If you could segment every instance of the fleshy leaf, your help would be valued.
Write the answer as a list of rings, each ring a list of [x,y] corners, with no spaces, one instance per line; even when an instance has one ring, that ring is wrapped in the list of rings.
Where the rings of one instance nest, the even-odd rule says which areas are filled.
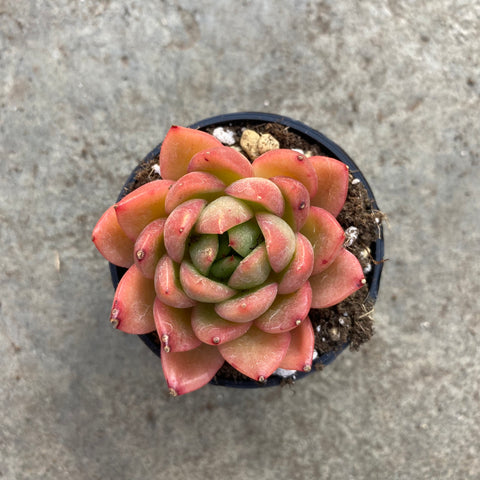
[[[204,150],[217,147],[223,145],[216,138],[202,131],[178,126],[172,126],[168,132],[162,144],[159,159],[160,171],[161,175],[164,179],[177,180],[187,173],[187,168],[190,161],[195,154]]]
[[[317,193],[317,185],[318,181],[316,172],[308,158],[301,154],[292,150],[282,149],[277,149],[265,153],[256,159],[252,165],[255,177],[269,178],[279,176],[286,176],[300,181],[307,189],[310,195],[313,196]]]
[[[280,190],[275,184],[266,178],[252,177],[241,179],[233,183],[226,188],[225,193],[236,198],[254,203],[254,207],[259,207],[281,217],[284,212],[284,200]]]
[[[318,180],[318,190],[315,196],[311,198],[311,204],[315,206],[323,208],[336,217],[343,207],[347,196],[349,179],[349,169],[345,164],[333,158],[320,156],[312,156],[310,160],[317,174]]]
[[[245,375],[257,381],[264,381],[277,369],[287,350],[290,343],[290,333],[286,332],[273,335],[263,332],[253,325],[243,336],[224,344],[219,344],[218,349],[225,360],[236,369]]]
[[[191,324],[191,319],[192,309],[180,309],[169,306],[163,303],[156,297],[153,310],[156,329],[162,345],[162,355],[173,352],[178,352],[191,350],[199,346],[201,342],[194,333]]]
[[[220,281],[227,281],[242,259],[236,255],[230,255],[214,262],[211,268],[210,273],[211,276]]]
[[[267,252],[270,264],[273,270],[278,273],[286,267],[294,255],[296,242],[295,235],[292,230],[286,222],[280,218],[272,214],[266,213],[257,213],[256,218],[265,240]]]
[[[241,154],[237,151],[229,147],[221,146],[222,147],[212,148],[207,151],[203,151],[194,156],[188,166],[188,172],[199,171],[208,172],[214,175],[227,185],[232,183],[239,179],[253,176],[253,171],[251,163]]]
[[[165,254],[164,239],[164,232],[165,218],[155,220],[145,227],[140,234],[137,239],[134,246],[134,257],[135,263],[141,272],[146,278],[153,279],[158,261]]]
[[[312,245],[306,237],[300,233],[296,233],[296,244],[295,253],[292,260],[284,272],[282,272],[278,287],[278,294],[289,294],[298,290],[309,278],[313,270],[314,260],[314,253]]]
[[[278,367],[289,370],[295,370],[307,372],[311,371],[312,365],[314,347],[315,335],[310,319],[307,317],[301,324],[301,325],[290,332],[291,336],[291,340],[290,345],[285,356]]]
[[[144,277],[136,266],[132,265],[122,277],[117,287],[114,297],[110,320],[112,324],[118,329],[130,334],[143,334],[151,332],[155,330],[155,326],[153,314],[153,305],[155,297],[155,291],[153,281]]]
[[[114,206],[119,224],[129,238],[134,241],[145,227],[154,220],[165,217],[165,199],[169,189],[173,182],[166,180],[155,180],[139,187],[128,194]]]
[[[180,283],[179,272],[179,266],[167,255],[162,256],[157,265],[155,273],[155,288],[158,298],[164,303],[170,306],[178,308],[188,308],[194,306],[196,302],[187,296]]]
[[[272,304],[275,299],[277,292],[277,283],[272,283],[254,290],[249,290],[227,300],[216,304],[215,309],[216,313],[226,320],[242,323],[252,321],[264,313]]]
[[[211,267],[217,256],[219,249],[219,245],[218,236],[213,234],[206,234],[192,239],[189,250],[190,257],[195,268],[203,275],[207,275]]]
[[[314,266],[312,275],[315,275],[326,269],[335,259],[342,247],[345,237],[343,229],[333,215],[327,211],[318,207],[311,207],[307,220],[300,232],[307,237],[313,247],[314,253]]]
[[[253,217],[253,212],[243,201],[227,196],[222,196],[208,204],[202,212],[196,224],[195,231],[198,233],[221,234],[233,227],[247,221]]]
[[[208,201],[201,199],[194,199],[187,201],[176,207],[168,217],[165,223],[164,242],[166,250],[169,255],[175,262],[180,263],[185,255],[186,242],[192,229]]]
[[[300,230],[304,224],[308,216],[310,205],[310,196],[308,191],[302,183],[292,178],[277,176],[269,179],[278,186],[285,200],[285,209],[283,218],[295,232]]]
[[[197,198],[203,198],[210,201],[217,197],[225,188],[225,184],[213,175],[202,172],[193,172],[185,175],[172,185],[165,199],[165,209],[167,214],[171,213],[176,207],[190,199]]]
[[[195,334],[202,342],[212,345],[218,345],[235,339],[245,334],[252,324],[252,322],[236,323],[227,321],[219,316],[215,311],[213,305],[207,304],[197,304],[193,309],[191,321],[192,327]]]
[[[252,220],[250,220],[234,227],[228,230],[229,246],[244,258],[251,253],[257,246],[261,237],[261,231],[256,222]]]
[[[121,228],[118,222],[114,207],[110,206],[98,221],[92,233],[92,240],[96,247],[103,257],[113,264],[121,267],[128,268],[134,263],[133,252],[134,243],[124,232]]]
[[[210,346],[202,343],[198,348],[184,352],[172,352],[162,356],[162,368],[171,394],[175,396],[191,392],[200,388],[207,384],[214,376],[223,364],[224,360],[220,354],[217,347]]]
[[[236,292],[235,290],[222,283],[215,281],[200,274],[191,263],[184,260],[180,266],[180,281],[186,294],[192,299],[207,303],[216,303],[232,297]]]
[[[266,281],[271,271],[266,247],[264,242],[257,247],[247,256],[242,260],[233,273],[228,281],[228,285],[237,289],[248,289],[260,285]]]
[[[342,248],[335,260],[326,270],[321,273],[310,278],[313,293],[312,296],[312,308],[326,308],[337,304],[349,296],[365,284],[364,274],[361,266],[357,258],[350,252]]]
[[[309,313],[312,300],[312,290],[308,280],[297,292],[287,295],[278,295],[270,308],[261,316],[255,320],[255,325],[262,330],[269,333],[277,333],[291,330],[299,326]]]

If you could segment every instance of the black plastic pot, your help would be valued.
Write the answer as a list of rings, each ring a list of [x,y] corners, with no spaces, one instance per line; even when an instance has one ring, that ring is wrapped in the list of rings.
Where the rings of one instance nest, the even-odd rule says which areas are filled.
[[[218,126],[226,127],[235,125],[271,123],[277,123],[287,127],[293,132],[302,137],[310,143],[319,144],[326,155],[341,161],[349,167],[351,174],[363,184],[367,191],[374,209],[379,210],[372,191],[368,183],[358,167],[343,149],[321,133],[300,122],[287,117],[274,114],[255,112],[242,112],[219,115],[205,119],[190,125],[190,127],[202,130]],[[372,255],[375,261],[372,269],[366,276],[369,287],[368,298],[375,303],[379,290],[384,254],[384,245],[383,232],[380,225],[380,237],[370,247]],[[217,385],[239,388],[254,388],[279,385],[284,378],[274,375],[270,376],[265,383],[261,384],[253,380],[235,381],[228,378],[223,378],[218,375],[209,383]],[[142,169],[144,164],[159,156],[161,146],[160,142],[142,161],[132,172],[121,191],[117,201],[125,196],[126,187],[132,183],[137,172]],[[345,344],[339,349],[322,355],[316,358],[313,363],[314,367],[319,364],[325,366],[331,363],[349,344]],[[156,356],[161,357],[160,346],[154,339],[152,333],[138,336]],[[109,264],[113,286],[116,288],[126,269]],[[295,373],[295,379],[303,378],[317,370],[313,367],[310,373],[300,372]]]

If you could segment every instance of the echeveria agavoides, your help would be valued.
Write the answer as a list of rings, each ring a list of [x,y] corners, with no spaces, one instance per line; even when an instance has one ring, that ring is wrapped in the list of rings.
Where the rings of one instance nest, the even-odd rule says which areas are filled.
[[[111,263],[129,269],[120,281],[115,294],[110,319],[115,327],[127,333],[142,334],[157,331],[162,347],[162,367],[171,394],[180,395],[198,389],[210,381],[225,361],[245,375],[257,381],[263,381],[278,368],[311,371],[314,346],[314,332],[308,315],[311,308],[325,308],[339,303],[365,284],[363,272],[358,259],[343,247],[344,233],[336,218],[344,204],[348,187],[348,168],[337,160],[326,157],[308,157],[292,150],[278,149],[267,152],[251,162],[239,152],[222,144],[207,133],[174,125],[169,131],[162,145],[159,162],[162,179],[150,182],[131,192],[105,212],[94,229],[92,239],[100,253]]]

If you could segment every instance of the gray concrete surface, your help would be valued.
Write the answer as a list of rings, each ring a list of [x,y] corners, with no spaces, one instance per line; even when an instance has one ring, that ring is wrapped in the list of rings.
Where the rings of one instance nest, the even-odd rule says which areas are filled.
[[[127,479],[160,478],[193,479],[480,479],[479,227],[480,75],[480,4],[478,0],[321,1],[105,0],[0,0],[0,471],[1,479]],[[245,391],[209,387],[176,400],[168,397],[158,360],[136,338],[111,330],[107,320],[113,293],[106,264],[90,243],[90,232],[101,212],[112,203],[131,168],[161,140],[171,123],[185,125],[216,113],[258,109],[288,115],[314,126],[342,145],[362,167],[391,223],[386,233],[388,258],[376,313],[377,336],[358,354],[347,352],[322,373],[291,388]]]

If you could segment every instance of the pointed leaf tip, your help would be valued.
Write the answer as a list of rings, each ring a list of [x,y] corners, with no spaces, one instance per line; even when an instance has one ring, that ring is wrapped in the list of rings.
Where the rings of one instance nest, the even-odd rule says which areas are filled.
[[[155,330],[155,324],[153,314],[153,306],[155,298],[154,282],[144,277],[136,265],[132,265],[120,280],[115,293],[112,308],[110,321],[117,328],[127,333],[136,334],[142,334],[149,333]]]
[[[356,257],[350,252],[343,248],[332,264],[323,272],[310,278],[310,282],[312,287],[312,308],[326,308],[337,304],[365,285],[365,281],[363,271],[360,263]]]
[[[310,320],[308,316],[298,327],[290,331],[291,335],[291,341],[289,347],[285,356],[280,363],[280,368],[291,370],[295,370],[307,372],[311,370],[313,357],[315,334]]]
[[[199,152],[223,145],[216,138],[205,132],[198,130],[177,126],[173,126],[167,133],[162,145],[159,157],[159,162],[161,174],[164,179],[177,180],[187,173],[187,168],[189,163],[193,156]]]
[[[274,334],[264,333],[253,325],[243,336],[224,344],[219,345],[218,348],[223,358],[232,366],[245,375],[257,381],[263,381],[269,377],[278,367],[281,361],[284,357],[290,343],[290,332]]]
[[[114,207],[111,205],[101,217],[97,223],[92,233],[92,240],[96,247],[103,257],[113,264],[121,267],[128,268],[133,264],[134,260],[133,254],[134,244],[132,240],[124,233],[118,222]]]
[[[348,193],[349,173],[348,167],[343,163],[338,160],[329,157],[319,156],[312,156],[310,160],[317,174],[318,180],[318,190],[315,196],[312,197],[311,202],[312,205],[323,208],[331,213],[335,217],[339,214],[345,202]]]
[[[173,352],[163,355],[161,359],[163,371],[171,394],[175,396],[191,392],[200,388],[207,384],[214,376],[223,364],[224,360],[216,347],[204,344],[202,344],[195,349],[184,352]]]

